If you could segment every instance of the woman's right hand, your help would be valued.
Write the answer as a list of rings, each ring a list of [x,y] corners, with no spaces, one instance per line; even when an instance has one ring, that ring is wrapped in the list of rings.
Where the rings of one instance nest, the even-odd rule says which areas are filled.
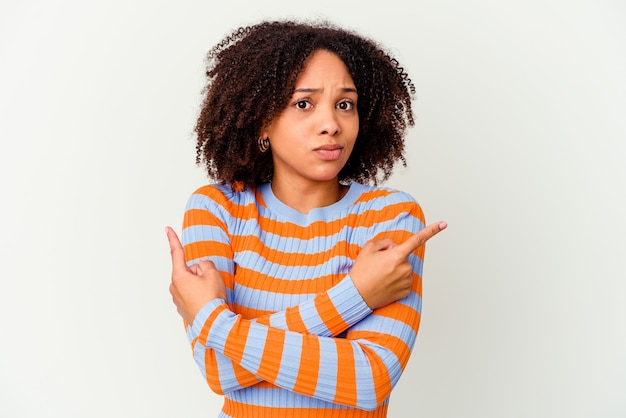
[[[188,324],[192,324],[196,315],[205,304],[217,298],[226,299],[226,292],[224,283],[220,273],[212,262],[207,260],[203,260],[189,268],[186,263],[183,247],[177,235],[172,228],[167,227],[166,232],[170,248],[172,267],[172,275],[170,287],[170,293],[180,315]]]
[[[387,305],[409,295],[412,284],[412,267],[408,260],[408,256],[432,237],[447,227],[447,222],[438,222],[428,226],[410,237],[403,243],[398,244],[389,239],[372,240],[366,243],[359,254],[350,272],[351,277],[355,286],[368,306],[373,310]]]

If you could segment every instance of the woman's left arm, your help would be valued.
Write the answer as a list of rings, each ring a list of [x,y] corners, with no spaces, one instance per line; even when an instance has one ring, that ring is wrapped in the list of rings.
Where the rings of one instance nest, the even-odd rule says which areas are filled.
[[[195,319],[193,325],[199,338],[198,343],[225,356],[257,377],[289,390],[328,401],[364,409],[374,409],[384,401],[399,378],[408,360],[419,326],[421,303],[421,272],[424,246],[411,250],[407,257],[413,269],[411,291],[408,297],[374,311],[371,315],[349,329],[344,338],[331,338],[293,332],[246,320],[233,313],[223,301],[217,299],[205,305]],[[392,231],[382,232],[374,238],[389,238],[396,242],[411,241],[415,231],[403,228],[401,219],[397,219],[398,223]]]

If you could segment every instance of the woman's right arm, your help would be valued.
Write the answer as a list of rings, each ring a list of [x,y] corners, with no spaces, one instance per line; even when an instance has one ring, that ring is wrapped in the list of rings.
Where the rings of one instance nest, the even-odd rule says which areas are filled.
[[[346,276],[340,283],[311,299],[282,311],[258,317],[253,322],[278,329],[321,337],[336,337],[369,315],[373,309],[384,306],[402,297],[388,290],[394,283],[385,281],[377,275],[376,288],[363,289],[363,282],[359,280],[359,291],[350,275]],[[226,285],[226,303],[233,302],[234,280],[234,264],[224,206],[218,204],[208,196],[198,192],[190,199],[185,216],[183,238],[185,244],[185,258],[193,264],[205,259],[211,260],[221,275]],[[222,354],[209,348],[204,344],[197,344],[199,336],[190,326],[186,329],[193,348],[194,357],[211,388],[218,393],[225,393],[251,386],[262,380]],[[357,260],[357,264],[364,264],[368,270],[367,264]],[[371,248],[370,251],[376,252],[381,249]]]
[[[188,201],[183,223],[182,240],[186,260],[189,267],[203,260],[212,261],[225,283],[227,305],[233,301],[235,267],[228,229],[228,213],[225,207],[227,203],[219,200],[223,196],[215,195],[215,189],[203,188],[194,194]],[[339,335],[371,313],[371,309],[365,302],[350,277],[346,276],[340,283],[313,298],[279,312],[260,316],[254,320],[260,324],[295,332],[326,337],[333,337]],[[196,344],[198,336],[188,324],[187,335],[192,348],[194,359],[212,390],[221,394],[251,386],[262,380],[257,376],[247,371],[223,355],[200,344]]]
[[[222,280],[211,262],[201,262],[198,276],[185,270],[181,247],[173,233],[169,233],[174,268],[172,280],[174,300],[184,318],[193,320],[192,326],[199,336],[196,344],[212,348],[261,378],[282,388],[323,400],[372,411],[384,401],[403,370],[417,333],[421,300],[421,268],[423,256],[423,242],[443,228],[444,224],[433,224],[416,235],[413,231],[420,222],[412,213],[398,215],[387,241],[402,243],[371,253],[380,271],[366,270],[375,281],[384,276],[397,277],[393,270],[408,263],[412,279],[408,297],[368,316],[352,328],[345,338],[331,338],[290,331],[260,324],[253,320],[247,320],[232,312],[221,297],[218,284]],[[201,309],[197,304],[187,305],[186,300],[192,300],[205,289],[206,303]],[[420,216],[421,212],[416,205],[415,213]]]

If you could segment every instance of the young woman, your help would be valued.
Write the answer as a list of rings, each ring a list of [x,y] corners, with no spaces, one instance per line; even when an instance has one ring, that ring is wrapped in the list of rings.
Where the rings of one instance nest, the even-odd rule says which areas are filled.
[[[213,183],[197,190],[187,203],[181,242],[171,228],[167,228],[173,266],[170,290],[180,315],[184,319],[195,359],[212,390],[226,396],[220,417],[385,417],[390,394],[407,362],[418,331],[421,308],[421,275],[425,241],[447,226],[443,221],[425,228],[423,213],[411,195],[375,185],[389,177],[396,162],[403,161],[405,127],[413,124],[411,105],[413,85],[399,64],[374,42],[330,23],[266,22],[237,30],[209,51],[206,94],[197,124],[197,163],[204,162]]]

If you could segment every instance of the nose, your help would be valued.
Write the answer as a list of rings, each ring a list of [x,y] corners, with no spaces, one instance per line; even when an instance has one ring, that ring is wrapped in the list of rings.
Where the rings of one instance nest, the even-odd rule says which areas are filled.
[[[337,111],[334,105],[330,106],[324,106],[319,108],[319,121],[318,130],[321,135],[327,135],[334,136],[338,134],[341,130],[339,121],[336,112]]]

